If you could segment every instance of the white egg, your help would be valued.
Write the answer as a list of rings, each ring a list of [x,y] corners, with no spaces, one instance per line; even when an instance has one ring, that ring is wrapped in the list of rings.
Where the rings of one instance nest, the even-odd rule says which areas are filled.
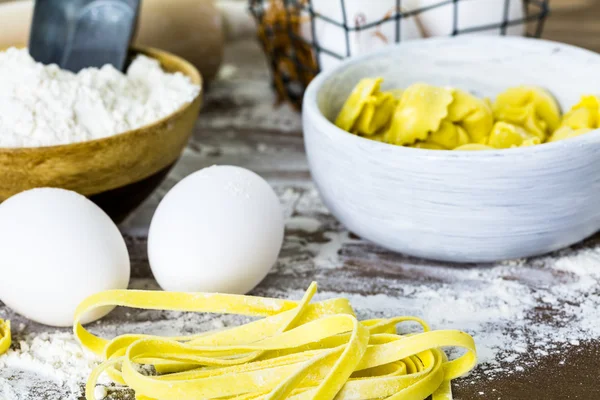
[[[34,321],[51,326],[72,326],[75,309],[82,300],[95,293],[106,290],[127,288],[130,275],[130,266],[127,248],[118,228],[100,208],[83,196],[71,191],[51,188],[41,188],[23,192],[10,198],[0,205],[0,252],[2,260],[0,264],[0,299],[9,307],[18,313]],[[82,322],[91,322],[107,314],[111,308],[103,308],[87,314]]]
[[[194,173],[179,182],[162,200],[151,222],[148,240],[148,254],[152,271],[158,283],[164,290],[194,292],[198,291],[243,294],[252,290],[267,274],[276,261],[283,241],[284,225],[282,208],[276,195],[267,182],[251,171],[233,166],[214,166]]]
[[[392,19],[376,26],[348,33],[348,41],[346,41],[346,33],[343,28],[325,20],[324,17],[343,25],[345,15],[347,23],[350,28],[357,28],[378,22],[395,14],[397,5],[396,0],[372,0],[368,2],[361,0],[344,0],[342,9],[342,2],[329,0],[312,0],[312,7],[315,13],[319,15],[314,18],[314,30],[317,44],[328,51],[318,53],[321,69],[326,70],[339,64],[340,60],[327,52],[332,52],[343,57],[364,54],[396,42],[396,21]],[[403,41],[422,38],[423,34],[416,20],[412,17],[405,17],[400,24],[399,39]],[[301,34],[311,43],[313,38],[311,20],[310,16],[306,15],[305,21],[302,26]]]
[[[462,0],[457,3],[458,11],[457,19],[458,29],[461,31],[469,29],[501,24],[504,20],[506,0]],[[449,3],[442,6],[436,7],[418,14],[417,18],[422,25],[427,36],[447,36],[453,34],[454,24],[455,7],[453,3]],[[516,21],[524,18],[525,8],[523,0],[510,0],[508,15],[509,20]],[[440,0],[408,0],[409,8],[413,10],[442,4]],[[525,24],[518,24],[506,27],[506,35],[525,35]],[[502,32],[500,28],[493,28],[469,33],[476,35],[498,35]]]

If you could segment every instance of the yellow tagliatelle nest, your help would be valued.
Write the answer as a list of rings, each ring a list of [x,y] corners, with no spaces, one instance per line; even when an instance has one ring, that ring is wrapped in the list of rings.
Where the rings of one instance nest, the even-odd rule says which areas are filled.
[[[481,99],[460,89],[434,86],[423,83],[416,83],[404,89],[381,90],[382,78],[367,78],[360,81],[342,108],[336,122],[337,126],[352,133],[391,144],[434,150],[489,150],[531,146],[571,138],[600,128],[600,97],[586,96],[563,117],[557,102],[547,90],[534,86],[521,86],[510,88],[498,95],[495,100]]]
[[[301,301],[294,301],[235,295],[116,290],[97,294],[85,300],[77,309],[74,333],[83,346],[107,360],[93,371],[86,386],[86,399],[94,400],[95,383],[104,371],[117,383],[133,388],[138,400],[223,399],[295,399],[299,400],[362,399],[421,400],[433,395],[434,400],[451,400],[450,381],[470,371],[476,363],[476,352],[473,340],[468,334],[456,330],[431,331],[424,321],[411,317],[358,321],[348,301],[342,298],[311,303],[317,287],[313,282]],[[95,336],[80,325],[79,320],[88,311],[95,308],[116,305],[147,309],[236,314],[260,318],[245,325],[183,337],[163,337],[137,334],[125,335],[109,340]],[[396,325],[413,321],[421,325],[423,332],[403,335],[396,334]],[[441,348],[450,346],[465,349],[459,358],[449,361]],[[149,376],[140,372],[140,366],[152,366],[156,374]]]

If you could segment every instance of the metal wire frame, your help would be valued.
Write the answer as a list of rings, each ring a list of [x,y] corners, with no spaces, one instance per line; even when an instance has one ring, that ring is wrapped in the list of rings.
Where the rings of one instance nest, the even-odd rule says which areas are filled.
[[[526,35],[530,37],[540,37],[544,27],[544,23],[549,13],[549,0],[504,0],[503,15],[499,23],[489,24],[460,29],[459,24],[459,8],[464,1],[486,1],[484,0],[441,0],[434,4],[414,10],[404,10],[401,0],[395,0],[396,5],[395,10],[379,20],[363,24],[350,25],[346,9],[346,0],[325,0],[340,2],[342,17],[340,22],[315,11],[313,0],[249,0],[249,8],[257,22],[259,38],[269,62],[273,79],[273,85],[278,95],[278,102],[288,101],[295,109],[301,109],[302,97],[305,89],[321,69],[321,55],[325,54],[339,60],[351,56],[351,33],[383,26],[384,24],[395,23],[395,43],[402,42],[402,23],[406,18],[417,17],[421,14],[442,7],[451,5],[453,10],[453,25],[451,35],[454,36],[496,29],[504,36],[507,32],[508,28],[512,26],[527,25]],[[345,33],[345,52],[341,54],[319,44],[315,27],[318,20],[336,26]],[[523,1],[525,9],[524,18],[510,19],[510,1]],[[301,24],[310,23],[312,41],[300,34]]]

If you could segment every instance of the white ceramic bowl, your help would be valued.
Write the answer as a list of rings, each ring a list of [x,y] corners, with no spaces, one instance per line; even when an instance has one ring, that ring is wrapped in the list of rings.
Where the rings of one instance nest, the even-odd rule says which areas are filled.
[[[409,42],[390,47],[382,51],[346,61],[337,67],[321,74],[311,83],[305,94],[303,116],[305,143],[312,176],[327,207],[352,232],[386,248],[418,257],[459,262],[481,262],[524,257],[550,252],[573,244],[600,230],[600,132],[596,131],[565,141],[525,148],[476,152],[423,150],[390,145],[352,135],[336,127],[332,122],[354,86],[361,78],[379,76],[385,78],[384,87],[405,87],[417,81],[466,89],[480,96],[494,96],[511,86],[522,84],[540,85],[550,90],[557,98],[563,109],[569,109],[584,94],[600,94],[600,55],[564,44],[526,38],[468,37],[440,38]]]

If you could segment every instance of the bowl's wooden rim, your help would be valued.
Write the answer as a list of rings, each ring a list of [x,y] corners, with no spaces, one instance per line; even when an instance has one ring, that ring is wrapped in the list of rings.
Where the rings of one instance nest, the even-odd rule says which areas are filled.
[[[142,135],[151,128],[158,125],[163,124],[175,116],[183,113],[196,102],[199,101],[203,93],[203,79],[198,69],[189,62],[181,57],[169,52],[155,48],[142,46],[134,46],[129,50],[134,54],[142,54],[157,60],[162,63],[163,60],[168,60],[178,66],[177,70],[189,78],[196,85],[200,87],[199,93],[192,101],[183,105],[178,109],[172,113],[152,123],[133,130],[123,132],[102,138],[80,142],[50,146],[28,147],[0,147],[0,154],[13,155],[22,154],[49,153],[60,153],[66,151],[75,151],[99,144],[106,144],[110,141],[118,141],[122,140],[127,136]],[[21,45],[16,47],[26,47]]]

